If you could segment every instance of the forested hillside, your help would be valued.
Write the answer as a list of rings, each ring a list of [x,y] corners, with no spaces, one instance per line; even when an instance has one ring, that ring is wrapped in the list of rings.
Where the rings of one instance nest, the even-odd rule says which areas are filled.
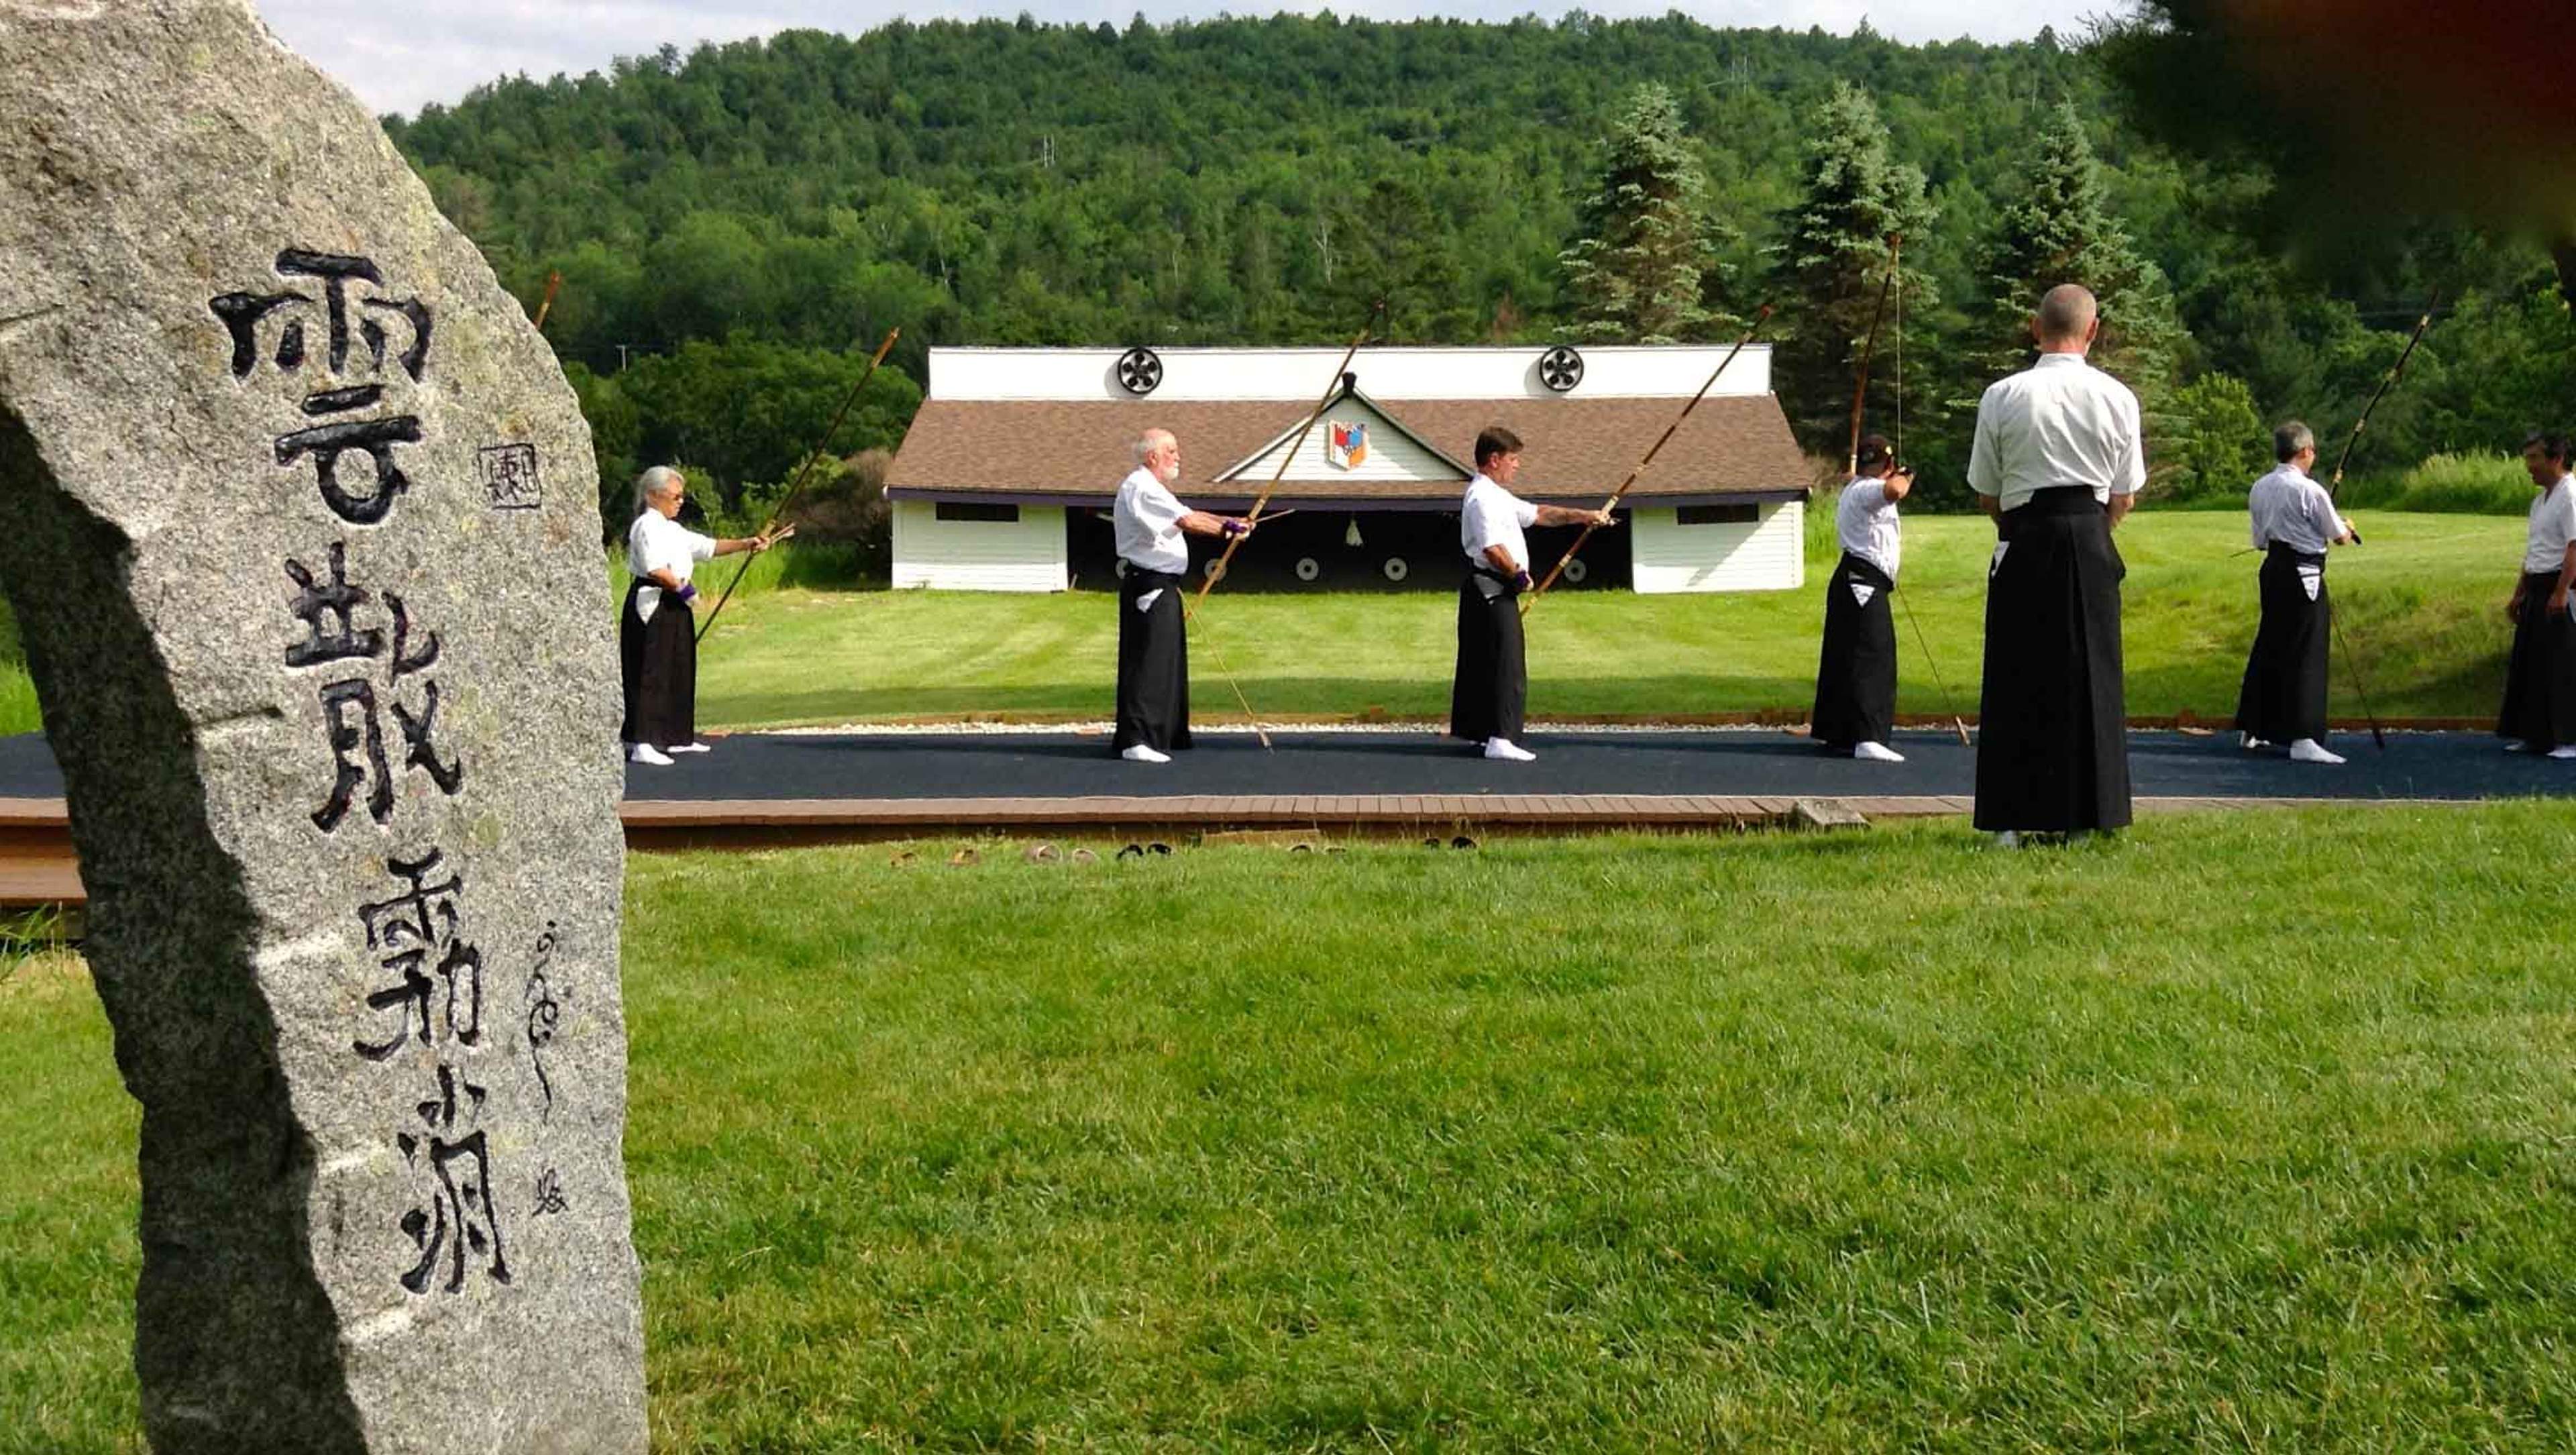
[[[2404,390],[2372,422],[2373,453],[2387,466],[2439,449],[2511,448],[2523,428],[2567,406],[2576,342],[2536,246],[2424,225],[2336,275],[2276,255],[2236,222],[2269,183],[2140,144],[2086,50],[2045,34],[2024,44],[1904,46],[1874,35],[1713,30],[1683,18],[1610,22],[1574,14],[1554,23],[1377,22],[1289,16],[1151,27],[893,23],[853,39],[811,32],[622,61],[609,76],[502,81],[388,128],[515,291],[533,300],[551,269],[565,280],[548,329],[591,407],[606,467],[686,454],[729,490],[782,475],[879,333],[904,327],[897,363],[913,381],[930,343],[1320,342],[1348,335],[1371,297],[1388,297],[1401,343],[1604,337],[1561,263],[1640,85],[1661,86],[1678,121],[1706,256],[1691,336],[1728,336],[1759,302],[1781,310],[1784,393],[1812,444],[1838,455],[1856,343],[1883,263],[1875,230],[1905,228],[1907,449],[1935,473],[1961,464],[1964,408],[2012,340],[2023,274],[2093,257],[2124,276],[2123,299],[2168,481],[2234,471],[2237,435],[2275,414],[2304,413],[2330,434],[2357,409],[2435,284],[2446,313]],[[919,390],[890,378],[853,445],[893,442]],[[1894,386],[1874,382],[1874,425]]]

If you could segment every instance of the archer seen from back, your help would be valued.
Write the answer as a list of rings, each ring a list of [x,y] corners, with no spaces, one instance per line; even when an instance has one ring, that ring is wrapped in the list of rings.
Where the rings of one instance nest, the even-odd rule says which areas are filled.
[[[2308,475],[2318,456],[2314,435],[2306,424],[2290,420],[2274,430],[2275,469],[2254,482],[2249,493],[2251,547],[2266,554],[2260,572],[2260,622],[2241,687],[2235,722],[2247,750],[2285,743],[2293,761],[2330,765],[2345,761],[2325,747],[2328,669],[2332,606],[2325,581],[2328,546],[2357,543],[2357,532],[2338,512],[2328,489]]]
[[[2126,827],[2132,817],[2124,713],[2120,586],[2126,569],[2110,538],[2146,481],[2138,399],[2124,384],[2089,365],[2086,356],[2100,329],[2093,294],[2069,283],[2047,292],[2030,324],[2041,353],[2033,367],[1988,387],[1979,405],[1969,470],[1970,484],[1997,525],[1998,541],[1989,567],[1981,730],[1977,744],[1975,825],[2013,844],[2023,832],[2078,834]]]
[[[1914,471],[1895,466],[1892,445],[1881,435],[1863,438],[1854,453],[1856,477],[1843,489],[1836,508],[1836,533],[1843,552],[1827,583],[1823,638],[1810,729],[1812,738],[1833,751],[1868,761],[1895,763],[1904,759],[1887,744],[1893,730],[1897,671],[1897,642],[1890,602],[1900,561],[1901,529],[1898,506],[1912,488]]]

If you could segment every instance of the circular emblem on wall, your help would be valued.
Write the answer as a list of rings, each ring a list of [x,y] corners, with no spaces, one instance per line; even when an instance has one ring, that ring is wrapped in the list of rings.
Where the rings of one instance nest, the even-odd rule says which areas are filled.
[[[1164,371],[1159,357],[1150,349],[1140,346],[1131,348],[1118,358],[1115,368],[1117,382],[1126,392],[1140,397],[1149,394],[1162,382]]]
[[[1381,569],[1385,579],[1391,583],[1402,583],[1409,575],[1409,564],[1403,557],[1389,557],[1382,565]]]
[[[1315,557],[1303,556],[1296,561],[1293,568],[1295,576],[1299,581],[1310,583],[1317,580],[1321,573],[1321,564]]]
[[[1588,564],[1579,558],[1564,563],[1562,574],[1569,585],[1580,585],[1588,575]]]
[[[1552,392],[1565,393],[1574,389],[1583,379],[1585,364],[1579,352],[1570,346],[1560,345],[1548,349],[1539,359],[1538,372],[1541,383]]]

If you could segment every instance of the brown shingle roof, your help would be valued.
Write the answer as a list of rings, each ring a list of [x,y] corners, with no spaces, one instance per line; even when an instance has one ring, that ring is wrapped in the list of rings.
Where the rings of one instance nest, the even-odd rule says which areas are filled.
[[[1291,401],[968,401],[931,399],[917,414],[886,477],[888,491],[921,495],[984,494],[1106,502],[1132,465],[1131,442],[1147,427],[1169,428],[1184,445],[1182,495],[1249,496],[1263,481],[1252,480],[1211,488],[1214,477],[1301,422],[1310,406]],[[1487,424],[1503,424],[1527,442],[1519,493],[1550,500],[1607,496],[1679,412],[1682,401],[1665,398],[1371,401],[1407,429],[1456,459],[1471,460],[1474,438]],[[1803,493],[1811,475],[1774,396],[1718,396],[1703,400],[1630,492],[1632,498]],[[1280,486],[1278,502],[1449,501],[1459,490],[1456,482],[1288,481]]]

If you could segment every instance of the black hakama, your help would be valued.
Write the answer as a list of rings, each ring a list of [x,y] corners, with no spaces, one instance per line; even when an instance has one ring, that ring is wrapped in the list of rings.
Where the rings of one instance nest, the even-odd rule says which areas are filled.
[[[1810,729],[1812,740],[1844,750],[1863,742],[1887,743],[1892,730],[1897,679],[1896,640],[1891,603],[1892,579],[1872,563],[1847,551],[1828,580],[1823,636]]]
[[[1164,752],[1191,748],[1183,575],[1143,569],[1130,561],[1119,590],[1118,667],[1113,748],[1117,751],[1140,745]],[[1138,606],[1150,594],[1151,605]]]
[[[2496,731],[2499,737],[2525,742],[2532,752],[2546,752],[2576,742],[2576,625],[2565,611],[2553,613],[2546,608],[2559,576],[2557,570],[2524,575],[2522,601],[2509,658],[2507,682]]]
[[[2126,569],[2112,543],[2107,512],[2086,488],[2056,488],[2001,516],[1998,552],[1989,574],[1974,823],[1983,831],[2071,832],[2122,828],[2131,822],[2131,788],[2125,735],[2120,583]]]
[[[2260,622],[2243,679],[2236,717],[2236,729],[2264,741],[2286,745],[2306,738],[2323,743],[2327,735],[2327,690],[2331,605],[2324,577],[2325,555],[2305,553],[2275,541],[2260,571]]]
[[[1460,588],[1457,631],[1458,643],[1451,710],[1450,735],[1479,743],[1496,738],[1517,742],[1523,733],[1526,698],[1525,643],[1519,607],[1519,594],[1513,582],[1486,568],[1473,568]]]
[[[639,615],[639,593],[652,583],[639,580],[630,586],[620,621],[620,651],[624,714],[619,739],[663,749],[695,742],[694,711],[696,648],[694,616],[690,608],[665,589],[649,621]]]

